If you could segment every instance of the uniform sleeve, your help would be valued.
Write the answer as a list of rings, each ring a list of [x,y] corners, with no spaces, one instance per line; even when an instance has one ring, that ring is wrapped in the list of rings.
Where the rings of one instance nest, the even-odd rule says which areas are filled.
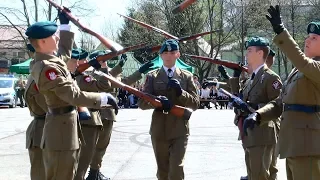
[[[192,76],[188,76],[187,86],[187,90],[182,90],[182,94],[180,95],[178,99],[181,104],[185,107],[190,108],[194,110],[198,109],[199,105],[200,105],[199,96],[198,97],[196,86],[193,80],[193,78]]]
[[[315,82],[320,83],[320,77],[319,79],[320,73],[320,63],[310,58],[306,57],[304,53],[301,50],[298,45],[286,29],[285,30],[274,38],[274,42],[288,58],[296,68],[306,76],[306,77]]]
[[[119,75],[121,72],[122,74],[122,70],[123,72],[121,65],[120,67],[119,62],[116,66],[111,69],[109,73],[113,76],[115,77]]]
[[[153,79],[152,75],[148,74],[146,77],[146,81],[143,88],[143,92],[144,92],[148,94],[153,94]],[[156,108],[152,106],[152,104],[140,98],[138,101],[138,106],[143,110],[149,109],[153,109]]]
[[[101,75],[97,74],[96,74],[94,79],[92,76],[88,75],[81,75],[76,78],[78,85],[82,91],[93,92],[106,92],[110,91],[111,87],[111,84],[108,79]],[[95,79],[96,78],[98,79]]]
[[[279,77],[275,75],[271,75],[269,79],[268,77],[267,85],[266,83],[267,93],[268,99],[273,100],[277,98],[279,95],[280,97],[282,87],[282,83]]]
[[[66,62],[67,60],[71,58],[71,54],[74,41],[74,33],[67,31],[60,31],[60,38],[58,48],[58,54],[59,58]]]
[[[42,94],[39,93],[35,95],[34,96],[35,101],[41,109],[45,112],[49,111],[48,110],[47,103],[46,105],[45,98]]]
[[[276,99],[270,102],[263,107],[259,109],[256,111],[260,116],[261,119],[260,120],[261,122],[270,121],[275,119],[281,116],[283,108],[282,101],[281,97],[279,95]]]
[[[240,91],[240,87],[239,78],[237,77],[232,77],[228,80],[229,86],[230,84],[231,93],[236,94],[238,94]]]
[[[55,67],[51,65],[46,65],[39,74],[34,74],[36,71],[32,71],[34,79],[39,81],[36,81],[38,88],[40,92],[45,92],[49,91],[53,93],[57,96],[62,100],[75,106],[82,106],[96,109],[100,108],[101,102],[101,98],[99,93],[95,93],[85,92],[81,91],[76,82],[68,79]]]
[[[125,77],[121,80],[124,84],[131,85],[136,82],[142,78],[142,74],[138,71],[135,72],[129,76],[127,77]]]

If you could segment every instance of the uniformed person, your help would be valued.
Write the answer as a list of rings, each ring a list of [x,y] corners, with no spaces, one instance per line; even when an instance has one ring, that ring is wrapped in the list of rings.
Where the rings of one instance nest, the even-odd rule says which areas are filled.
[[[55,55],[60,55],[62,59],[69,59],[70,57],[74,34],[67,31],[70,30],[69,20],[65,17],[64,19],[60,19],[60,36],[57,24],[49,21],[38,22],[30,26],[25,33],[36,52],[34,59],[35,63],[31,66],[31,75],[35,82],[40,93],[44,95],[48,107],[41,145],[43,152],[44,163],[47,180],[57,179],[62,180],[64,179],[69,180],[74,178],[77,169],[82,136],[80,127],[78,123],[78,117],[75,106],[85,106],[93,108],[98,108],[107,106],[115,101],[111,95],[106,93],[92,93],[80,91],[79,87],[73,80],[70,73],[67,69],[65,62]],[[58,42],[60,38],[62,39],[67,38],[72,40],[65,44],[65,49],[61,49],[56,53],[58,49]]]
[[[148,73],[143,92],[157,96],[162,104],[162,108],[156,108],[153,112],[150,133],[154,152],[157,164],[157,178],[160,180],[184,180],[184,158],[188,142],[188,138],[190,134],[189,129],[189,124],[188,120],[180,118],[168,113],[173,105],[179,105],[196,110],[199,105],[199,97],[197,93],[196,87],[193,81],[193,75],[189,72],[181,69],[175,66],[176,61],[180,56],[178,43],[174,40],[166,40],[163,44],[160,50],[160,55],[163,61],[163,66],[159,69],[157,69]],[[155,108],[151,104],[141,99],[137,103],[142,110]]]
[[[17,95],[20,102],[20,107],[23,108],[25,106],[24,97],[26,82],[24,80],[22,75],[20,75],[19,80],[18,80],[16,85],[17,89]]]
[[[239,91],[243,100],[248,103],[252,108],[257,109],[262,106],[278,97],[280,95],[282,83],[278,75],[276,74],[265,65],[266,59],[269,53],[269,43],[265,38],[259,37],[251,37],[246,43],[246,57],[248,62],[248,66],[252,68],[253,72],[252,72],[250,80],[247,80],[243,88]],[[277,140],[276,133],[276,126],[273,121],[256,126],[253,130],[244,128],[241,124],[246,125],[246,121],[242,122],[241,118],[245,117],[250,113],[238,111],[238,121],[235,121],[240,129],[240,136],[245,153],[246,164],[248,176],[248,179],[253,180],[270,180],[270,168]]]
[[[79,118],[82,129],[82,131],[86,144],[81,147],[79,163],[76,175],[74,179],[77,180],[83,180],[92,158],[95,150],[100,131],[102,130],[102,126],[101,117],[98,109],[89,108],[91,114],[88,119],[80,119],[80,115]],[[80,89],[80,90],[90,92],[104,92],[108,91],[111,87],[109,83],[108,79],[102,76],[97,76],[97,79],[88,74],[83,73],[75,77],[75,79]],[[68,60],[66,63],[70,72],[74,73],[79,63],[78,61],[81,60],[81,63],[85,63],[86,58],[89,54],[84,49],[73,50],[72,59]],[[118,109],[115,110],[118,111]]]
[[[30,74],[29,76],[26,85],[24,97],[25,97],[25,103],[26,103],[31,115],[34,118],[29,125],[26,131],[26,148],[28,149],[30,162],[31,166],[30,171],[30,176],[31,180],[41,180],[45,179],[45,170],[43,162],[42,153],[42,149],[40,148],[40,144],[42,136],[43,129],[45,121],[45,117],[47,110],[47,106],[45,102],[44,95],[40,94],[34,81]],[[31,44],[27,44],[27,48],[30,52],[32,58],[35,51]]]
[[[103,180],[108,180],[109,178],[105,176],[101,173],[100,169],[102,165],[102,161],[105,154],[107,148],[109,144],[112,132],[113,124],[116,120],[116,115],[113,109],[106,108],[104,109],[100,109],[100,112],[103,125],[103,129],[104,130],[100,131],[98,140],[90,166],[89,176],[85,180],[94,180],[97,178]],[[96,69],[113,76],[116,77],[122,72],[122,68],[126,62],[127,58],[124,53],[121,57],[119,63],[115,67],[110,70],[109,69],[106,62],[100,62],[101,68],[97,67]],[[142,75],[152,68],[153,64],[152,62],[148,62],[141,66],[138,71],[135,72],[131,75],[127,77],[121,79],[122,82],[128,85],[130,85],[142,78],[141,74]],[[95,57],[100,55],[104,55],[107,51],[96,51],[91,53],[89,57],[91,59]],[[96,73],[91,74],[96,78]],[[111,94],[114,89],[110,89]],[[117,88],[116,86],[112,88]]]
[[[283,90],[282,96],[271,102],[248,117],[247,121],[260,124],[267,123],[281,115],[281,129],[279,135],[279,151],[281,159],[286,158],[287,180],[316,179],[320,179],[320,144],[319,146],[320,133],[319,126],[320,128],[319,110],[320,100],[320,81],[319,77],[320,73],[320,65],[319,61],[320,53],[320,22],[312,22],[308,25],[307,30],[308,36],[305,41],[304,52],[301,51],[299,47],[282,23],[278,4],[276,7],[271,6],[268,10],[269,14],[266,18],[271,22],[274,31],[277,35],[273,41],[288,58],[295,67],[289,75],[285,86]]]
[[[275,53],[270,47],[270,51],[266,60],[266,65],[269,66],[267,67],[271,69],[274,62],[275,57]]]

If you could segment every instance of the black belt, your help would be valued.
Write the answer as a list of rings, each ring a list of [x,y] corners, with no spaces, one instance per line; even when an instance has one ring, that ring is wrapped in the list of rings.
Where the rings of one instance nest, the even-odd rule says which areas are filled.
[[[34,118],[34,120],[45,120],[46,115],[43,115],[39,116],[35,115]]]
[[[99,111],[99,109],[88,108],[89,111],[94,112]]]
[[[293,104],[285,104],[284,107],[283,111],[295,111],[309,113],[313,113],[320,112],[320,106],[318,105],[309,105]]]
[[[74,111],[76,108],[73,106],[67,106],[65,107],[56,108],[52,109],[48,108],[48,112],[51,114],[56,115],[64,114]]]

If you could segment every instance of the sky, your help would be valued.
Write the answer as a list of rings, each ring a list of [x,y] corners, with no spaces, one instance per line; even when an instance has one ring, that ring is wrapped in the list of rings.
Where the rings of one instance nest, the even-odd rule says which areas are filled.
[[[127,9],[134,6],[136,4],[136,0],[81,0],[84,2],[83,6],[95,9],[89,17],[80,17],[79,19],[83,24],[87,26],[95,32],[102,33],[111,29],[115,32],[121,27],[124,21],[117,13],[123,14],[127,14]],[[6,7],[17,8],[22,10],[22,5],[21,0],[0,0],[0,7]],[[76,32],[76,41],[77,45],[80,41],[80,34],[77,27],[72,26],[72,31]],[[80,0],[63,0],[62,4],[67,6],[74,3]],[[27,8],[32,8],[33,0],[24,0],[31,6]],[[39,5],[45,5],[46,0],[38,0]],[[60,3],[61,0],[53,0]],[[11,19],[15,19],[13,16],[10,16]],[[3,17],[0,22],[3,23]],[[18,22],[16,19],[14,22]],[[0,8],[0,12],[2,12]]]

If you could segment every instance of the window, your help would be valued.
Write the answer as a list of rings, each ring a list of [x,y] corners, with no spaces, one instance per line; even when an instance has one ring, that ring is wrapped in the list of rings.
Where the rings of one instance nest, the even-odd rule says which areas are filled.
[[[18,57],[21,58],[25,58],[25,52],[18,52]]]
[[[5,56],[7,53],[8,52],[0,52],[0,56]]]
[[[12,52],[12,57],[17,57],[18,56],[18,52]]]

